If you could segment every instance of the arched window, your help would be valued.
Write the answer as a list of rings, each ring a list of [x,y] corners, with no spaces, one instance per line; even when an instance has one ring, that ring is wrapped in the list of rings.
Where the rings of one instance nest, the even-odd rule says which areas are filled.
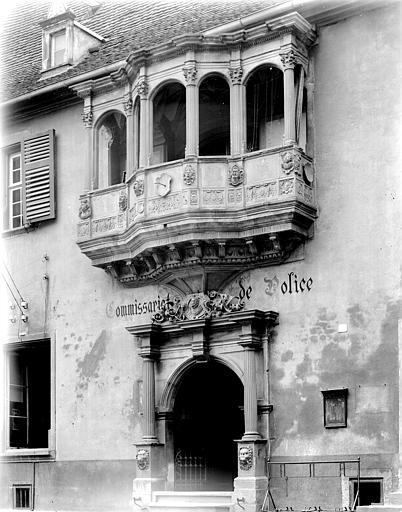
[[[201,156],[212,155],[226,155],[230,154],[230,91],[229,86],[225,79],[219,76],[214,75],[206,78],[202,81],[199,90],[199,153]]]
[[[169,83],[163,87],[156,95],[153,101],[153,154],[152,163],[155,164],[174,160],[184,158],[186,139],[186,91],[184,86],[178,83]]]
[[[98,187],[103,188],[112,185],[124,182],[126,173],[126,119],[124,115],[118,112],[111,112],[104,117],[98,127],[97,133],[98,163]]]
[[[247,117],[247,150],[252,151],[272,147],[281,146],[284,132],[284,105],[283,82],[283,73],[278,69],[272,66],[264,65],[253,71],[247,82],[246,89]]]

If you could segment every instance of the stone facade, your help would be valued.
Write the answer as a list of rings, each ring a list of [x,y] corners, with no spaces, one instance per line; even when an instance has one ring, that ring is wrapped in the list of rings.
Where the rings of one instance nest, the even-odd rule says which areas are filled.
[[[50,424],[47,447],[11,447],[7,411],[2,432],[0,508],[12,508],[17,487],[29,486],[36,510],[127,510],[155,506],[156,492],[177,491],[186,457],[204,457],[184,450],[201,446],[201,431],[193,446],[177,425],[207,409],[201,391],[206,388],[216,416],[205,419],[207,457],[196,463],[215,473],[217,488],[205,477],[207,491],[230,491],[228,510],[259,511],[269,489],[277,508],[321,507],[326,509],[352,506],[358,465],[362,482],[378,482],[382,500],[388,500],[400,477],[400,365],[402,351],[400,278],[401,220],[399,132],[400,116],[399,5],[387,4],[372,10],[360,5],[345,18],[342,12],[327,14],[320,6],[294,13],[287,6],[245,23],[246,29],[228,25],[205,32],[202,44],[191,37],[157,46],[151,53],[133,52],[119,69],[70,84],[74,100],[44,108],[46,97],[32,97],[30,111],[15,98],[17,114],[5,108],[4,148],[16,148],[24,135],[56,130],[57,219],[4,232],[5,264],[20,294],[28,303],[26,323],[11,300],[3,360],[9,377],[8,355],[40,340],[50,340]],[[281,69],[284,92],[282,145],[247,152],[246,91],[248,77],[264,63]],[[159,90],[171,80],[186,88],[186,141],[183,159],[153,164],[153,102]],[[223,75],[230,89],[230,152],[225,155],[200,155],[198,97],[201,80],[215,73]],[[98,189],[98,128],[109,111],[126,115],[127,133],[123,182]],[[233,397],[226,398],[242,432],[230,432],[214,400],[233,385]],[[306,90],[307,139],[302,149],[297,120],[303,117],[295,85]],[[234,466],[219,470],[220,448],[227,458],[234,452]],[[212,389],[201,379],[214,379],[222,372],[222,390]],[[190,408],[185,382],[194,386],[194,408]],[[325,391],[344,390],[335,401],[325,401]],[[8,411],[11,389],[6,383],[4,410]]]

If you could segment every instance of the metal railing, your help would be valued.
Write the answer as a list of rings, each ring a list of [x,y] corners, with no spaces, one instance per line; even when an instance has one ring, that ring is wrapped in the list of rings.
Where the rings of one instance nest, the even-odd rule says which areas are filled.
[[[354,511],[360,503],[360,456],[356,459],[344,460],[325,460],[291,461],[287,462],[281,461],[267,461],[268,486],[261,509],[261,512],[268,512],[270,511],[279,512],[341,512]],[[270,489],[271,475],[271,467],[274,465],[279,465],[280,477],[287,479],[286,466],[291,465],[309,465],[309,478],[316,478],[316,464],[339,464],[339,477],[346,476],[346,464],[356,464],[357,466],[356,472],[357,486],[356,492],[354,496],[352,507],[344,507],[324,508],[320,506],[309,506],[302,508],[295,508],[291,507],[279,508],[276,505]],[[272,508],[270,508],[270,501],[272,504]]]

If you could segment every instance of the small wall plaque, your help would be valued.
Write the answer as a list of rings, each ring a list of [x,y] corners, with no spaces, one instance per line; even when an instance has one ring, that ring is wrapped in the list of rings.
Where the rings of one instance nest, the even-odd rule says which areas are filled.
[[[347,402],[348,388],[341,388],[343,389],[326,390],[322,392],[323,396],[324,416],[324,428],[338,428],[347,427]]]

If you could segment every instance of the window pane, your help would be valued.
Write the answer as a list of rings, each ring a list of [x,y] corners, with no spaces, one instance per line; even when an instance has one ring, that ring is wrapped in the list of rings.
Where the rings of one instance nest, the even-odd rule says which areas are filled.
[[[19,187],[18,189],[14,189],[12,192],[12,202],[13,204],[21,201],[21,190]]]
[[[21,214],[21,203],[17,203],[13,205],[13,217],[19,217]]]
[[[65,62],[66,37],[65,31],[63,31],[52,35],[51,40],[51,46],[52,66],[56,66]]]
[[[21,165],[21,158],[19,154],[12,156],[12,170],[20,169]]]
[[[13,218],[12,223],[12,228],[18,228],[22,226],[22,216],[17,217]]]
[[[15,184],[20,183],[21,179],[21,176],[20,169],[19,169],[12,171],[12,183]]]

